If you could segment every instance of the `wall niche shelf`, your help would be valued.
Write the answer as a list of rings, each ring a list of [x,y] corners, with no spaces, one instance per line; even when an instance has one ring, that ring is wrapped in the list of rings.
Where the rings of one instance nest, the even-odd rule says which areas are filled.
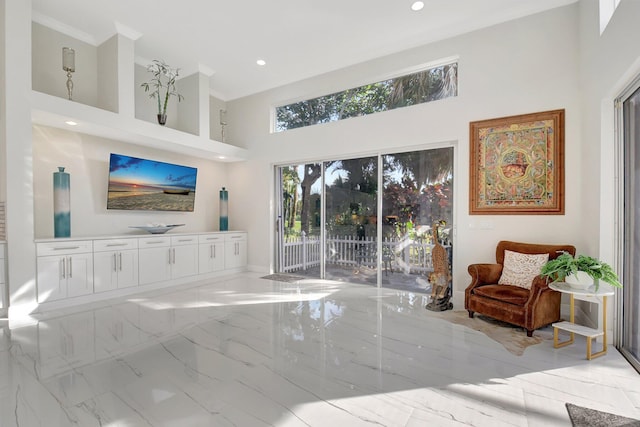
[[[207,159],[222,162],[234,162],[246,160],[249,156],[246,149],[191,134],[174,129],[87,105],[36,91],[32,91],[31,109],[32,123],[126,142],[133,144]],[[75,121],[77,126],[69,126],[66,121]]]

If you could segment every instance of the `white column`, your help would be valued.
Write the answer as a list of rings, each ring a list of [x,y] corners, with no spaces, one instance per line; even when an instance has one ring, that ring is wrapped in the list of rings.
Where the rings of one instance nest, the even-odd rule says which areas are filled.
[[[36,274],[34,234],[34,206],[32,157],[31,90],[31,16],[32,4],[31,0],[2,0],[4,35],[3,45],[4,55],[3,71],[5,76],[4,95],[2,110],[2,131],[0,137],[5,160],[4,174],[1,178],[6,192],[6,209],[9,304],[9,319],[23,316],[36,309]]]
[[[135,118],[135,41],[140,38],[143,34],[116,22],[117,38],[118,42],[117,47],[117,54],[118,96],[118,113],[126,117]]]
[[[178,92],[184,96],[184,100],[178,105],[178,99],[174,98],[169,102],[175,102],[178,106],[178,129],[210,140],[210,97],[209,93],[210,87],[209,81],[213,71],[201,65],[196,73],[180,78],[177,83]]]
[[[135,41],[141,34],[123,25],[116,23],[116,34],[98,47],[98,107],[118,113],[122,116],[131,118],[135,117],[135,56],[134,47]]]
[[[211,139],[210,134],[210,79],[214,72],[214,71],[202,65],[199,65],[198,81],[198,96],[199,94],[198,103],[199,127],[199,136],[207,139]]]

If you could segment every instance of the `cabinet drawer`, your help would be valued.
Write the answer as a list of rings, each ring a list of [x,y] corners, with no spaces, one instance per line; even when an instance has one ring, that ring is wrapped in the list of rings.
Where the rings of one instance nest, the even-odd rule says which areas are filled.
[[[198,236],[196,235],[185,235],[181,236],[172,236],[171,239],[171,245],[174,246],[190,245],[197,244],[198,242]]]
[[[149,237],[147,238],[139,238],[138,240],[139,248],[142,249],[146,248],[157,247],[170,246],[171,242],[171,237]]]
[[[88,240],[89,241],[71,241],[57,242],[37,243],[37,256],[64,255],[79,253],[93,252],[93,242]]]
[[[138,239],[111,239],[109,240],[98,240],[94,241],[94,252],[115,251],[131,249],[138,249]]]
[[[229,242],[230,241],[243,241],[247,239],[247,233],[229,233],[225,235],[225,241]]]
[[[211,243],[224,242],[224,235],[222,234],[212,234],[208,235],[200,235],[199,238],[199,243]]]

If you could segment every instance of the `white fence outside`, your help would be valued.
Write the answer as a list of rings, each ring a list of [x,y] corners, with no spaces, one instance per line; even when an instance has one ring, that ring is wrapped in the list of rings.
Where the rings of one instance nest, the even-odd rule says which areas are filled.
[[[393,270],[398,270],[408,274],[423,274],[433,271],[431,252],[434,245],[405,238],[397,240],[383,239],[382,246],[382,259],[383,267]],[[364,266],[376,269],[378,263],[377,248],[377,239],[372,237],[360,238],[356,236],[327,236],[326,261],[328,265],[349,266]],[[306,236],[303,231],[301,237],[287,238],[283,245],[283,272],[294,272],[319,266],[321,251],[319,236]]]

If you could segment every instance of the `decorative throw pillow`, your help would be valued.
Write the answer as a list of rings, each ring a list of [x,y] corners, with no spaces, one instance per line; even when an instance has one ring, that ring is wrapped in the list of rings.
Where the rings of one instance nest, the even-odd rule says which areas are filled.
[[[547,262],[549,258],[549,254],[526,254],[505,250],[504,264],[502,274],[497,284],[508,285],[512,285],[528,289],[530,289],[534,278],[540,274],[540,270]]]

